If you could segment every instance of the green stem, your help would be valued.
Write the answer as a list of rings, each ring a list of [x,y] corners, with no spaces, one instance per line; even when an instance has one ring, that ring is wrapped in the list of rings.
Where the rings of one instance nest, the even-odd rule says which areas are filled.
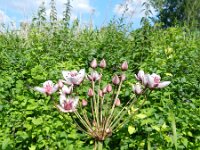
[[[103,142],[101,141],[95,141],[95,145],[94,150],[103,150]]]

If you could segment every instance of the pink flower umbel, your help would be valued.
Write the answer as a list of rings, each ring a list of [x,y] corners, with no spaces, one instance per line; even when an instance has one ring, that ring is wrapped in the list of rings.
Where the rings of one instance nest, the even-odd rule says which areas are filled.
[[[87,76],[90,81],[97,81],[101,79],[102,75],[98,74],[97,71],[93,71],[90,75]]]
[[[65,113],[72,112],[76,111],[76,109],[78,102],[79,98],[78,97],[72,98],[74,97],[70,97],[66,98],[64,94],[61,94],[60,97],[60,104],[56,105],[56,106],[60,111]]]
[[[55,86],[54,84],[51,80],[47,80],[49,81],[45,81],[43,84],[43,87],[35,87],[34,90],[38,91],[47,95],[51,95],[52,94],[58,90],[58,85],[56,84]]]
[[[128,64],[125,60],[121,65],[120,72],[118,71],[113,75],[112,73],[110,77],[112,81],[108,81],[107,70],[103,71],[106,66],[106,61],[103,59],[98,65],[96,58],[90,63],[91,68],[87,69],[91,72],[85,77],[88,79],[85,83],[81,84],[83,82],[85,75],[85,70],[81,69],[79,72],[75,70],[73,71],[62,71],[63,76],[65,80],[58,80],[58,82],[55,86],[50,80],[43,83],[43,87],[35,87],[35,91],[36,90],[45,94],[49,95],[53,93],[57,90],[60,95],[59,102],[55,103],[55,98],[51,95],[49,98],[52,100],[56,107],[60,112],[69,113],[74,122],[77,126],[78,129],[85,133],[89,136],[95,140],[94,149],[102,150],[104,141],[106,138],[111,136],[113,132],[116,132],[125,125],[127,125],[127,121],[132,120],[127,114],[130,113],[134,115],[138,112],[148,99],[150,94],[152,93],[154,89],[163,88],[169,85],[170,81],[161,82],[161,77],[155,73],[151,74],[145,74],[143,70],[140,70],[136,76],[135,74],[138,83],[134,84],[132,87],[133,92],[129,94],[127,85],[132,84],[128,81],[129,77],[127,73],[127,80],[125,72],[128,68]],[[105,71],[105,78],[102,78]],[[101,71],[101,74],[100,74],[96,71]],[[78,101],[81,96],[81,102]],[[56,97],[58,96],[54,94]]]
[[[66,81],[62,81],[65,83],[69,85],[80,85],[84,78],[85,74],[85,69],[81,69],[78,73],[76,70],[72,71],[62,71],[63,76],[65,80]]]
[[[150,75],[148,73],[147,78],[147,83],[148,87],[152,89],[155,88],[163,88],[167,86],[171,83],[170,81],[166,81],[160,82],[161,78],[160,76],[154,73]]]

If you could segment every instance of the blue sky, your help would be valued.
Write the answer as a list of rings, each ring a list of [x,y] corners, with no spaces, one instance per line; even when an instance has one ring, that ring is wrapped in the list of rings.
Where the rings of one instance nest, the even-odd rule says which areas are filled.
[[[142,12],[143,6],[142,8],[142,3],[148,1],[146,0],[71,0],[72,10],[71,15],[71,19],[73,20],[77,18],[81,20],[81,24],[86,25],[90,22],[90,18],[92,18],[93,24],[98,27],[105,25],[109,22],[111,18],[116,17],[120,17],[126,8],[128,8],[127,12],[126,13],[127,20],[133,22],[133,28],[137,28],[140,27],[140,20],[143,15],[144,17],[144,13]],[[46,6],[47,16],[48,18],[50,12],[50,8],[49,6],[50,0],[0,0],[0,23],[4,23],[8,24],[12,22],[17,25],[21,22],[30,22],[33,15],[36,13],[39,6],[42,2],[43,1],[45,1]],[[58,18],[62,19],[62,13],[64,9],[64,5],[63,4],[68,0],[55,0],[56,2],[57,11],[58,15]],[[151,8],[153,15],[155,15],[155,11]]]

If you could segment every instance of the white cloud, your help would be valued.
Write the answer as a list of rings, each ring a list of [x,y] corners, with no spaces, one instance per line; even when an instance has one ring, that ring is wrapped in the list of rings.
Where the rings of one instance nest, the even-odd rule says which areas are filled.
[[[87,13],[91,13],[92,12],[94,8],[90,5],[89,0],[73,0],[71,4],[73,9],[71,9],[75,12]]]
[[[36,13],[38,9],[38,8],[43,1],[45,2],[45,5],[47,12],[46,14],[49,16],[50,12],[50,0],[11,0],[8,2],[1,2],[1,0],[0,1],[0,8],[4,7],[2,8],[8,12],[11,11],[15,13],[13,14],[17,14],[13,17],[18,21],[23,19],[22,18],[26,20],[26,19],[29,20],[33,17],[31,16]],[[91,0],[71,0],[71,4],[72,8],[71,13],[72,19],[76,18],[81,15],[86,15],[90,14],[95,10],[94,7],[91,6],[90,1]],[[57,13],[58,18],[61,19],[62,17],[63,12],[65,8],[65,5],[63,4],[67,3],[67,0],[55,0],[56,3]],[[28,18],[30,19],[27,19]]]
[[[141,5],[145,2],[148,2],[148,0],[126,0],[121,4],[116,4],[114,8],[114,13],[119,16],[123,14],[130,17],[136,18],[140,18],[144,17],[144,10],[143,12],[144,6]],[[152,6],[150,6],[150,10],[151,10],[153,16],[155,15],[155,11]]]
[[[0,23],[9,23],[7,22],[11,21],[10,17],[6,15],[4,11],[0,10]]]

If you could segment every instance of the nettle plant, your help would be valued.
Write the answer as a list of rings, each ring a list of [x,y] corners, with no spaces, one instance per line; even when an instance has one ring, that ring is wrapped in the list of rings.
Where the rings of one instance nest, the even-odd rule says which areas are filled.
[[[57,109],[62,113],[69,113],[72,118],[76,124],[78,129],[85,133],[91,137],[95,139],[94,149],[98,149],[98,150],[103,148],[103,141],[108,137],[112,135],[112,133],[117,131],[131,118],[125,116],[133,106],[135,111],[130,115],[132,116],[141,108],[147,99],[147,98],[153,90],[163,88],[169,85],[171,81],[160,82],[161,78],[160,76],[154,73],[150,75],[151,74],[145,74],[144,71],[140,70],[137,75],[135,73],[136,80],[139,81],[135,84],[132,84],[132,93],[129,100],[122,105],[118,95],[123,94],[121,88],[123,83],[126,79],[126,70],[128,69],[128,65],[126,61],[122,63],[121,68],[121,73],[112,77],[112,82],[105,84],[107,85],[102,86],[103,77],[103,70],[106,66],[106,62],[103,58],[98,66],[96,59],[91,62],[90,66],[93,70],[88,74],[85,73],[85,69],[81,69],[79,72],[74,70],[72,71],[62,71],[62,74],[65,80],[59,80],[57,84],[55,84],[50,80],[43,83],[43,87],[35,87],[34,89],[52,98],[52,94],[57,91],[59,94],[59,102],[54,102]],[[83,85],[84,79],[89,83],[89,87],[85,95],[81,95],[77,94],[77,88],[81,88],[81,85]],[[99,66],[101,74],[97,72],[97,67]],[[79,102],[79,97],[86,97],[80,101]]]

